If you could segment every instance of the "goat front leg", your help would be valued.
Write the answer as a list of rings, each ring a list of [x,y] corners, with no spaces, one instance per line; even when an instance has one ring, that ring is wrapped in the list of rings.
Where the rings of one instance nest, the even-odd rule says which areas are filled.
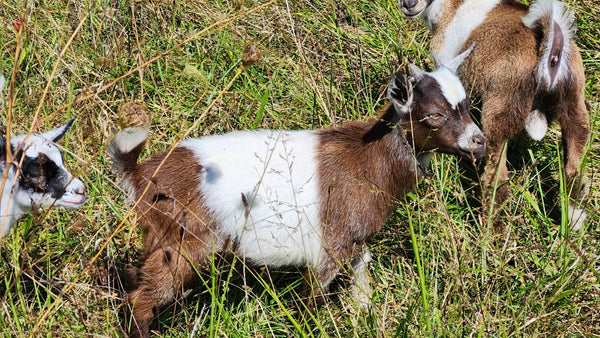
[[[499,210],[508,201],[511,194],[507,164],[506,149],[507,141],[523,130],[525,126],[525,121],[531,110],[523,111],[524,107],[531,107],[532,98],[528,97],[519,99],[528,101],[514,102],[514,97],[505,95],[511,92],[511,88],[499,88],[499,91],[487,93],[482,106],[482,125],[487,144],[486,164],[481,178],[482,184],[482,207],[485,220],[492,222],[496,231],[503,223],[500,219]]]
[[[488,142],[488,153],[487,160],[482,177],[482,203],[483,213],[487,219],[492,220],[494,225],[498,226],[500,223],[497,218],[499,215],[500,208],[508,199],[510,195],[510,189],[508,171],[506,161],[506,141],[498,143]]]
[[[562,100],[564,108],[560,115],[559,120],[561,127],[564,152],[566,188],[570,198],[568,205],[568,214],[569,223],[572,229],[577,230],[584,224],[587,214],[584,208],[588,193],[588,187],[584,169],[581,164],[590,138],[590,123],[589,114],[586,108],[583,92],[578,95],[574,95],[575,99],[571,98],[565,98]]]
[[[326,256],[322,258],[317,268],[309,266],[305,274],[304,291],[303,290],[304,295],[307,299],[306,307],[308,311],[314,314],[318,308],[324,303],[325,298],[329,291],[329,287],[331,283],[340,270],[340,263],[336,261],[330,256],[325,254]]]
[[[369,249],[364,249],[361,255],[354,258],[351,264],[353,271],[353,284],[351,290],[352,298],[357,302],[361,310],[367,311],[371,308],[372,289],[370,284],[369,269],[369,265],[372,259],[372,255]]]

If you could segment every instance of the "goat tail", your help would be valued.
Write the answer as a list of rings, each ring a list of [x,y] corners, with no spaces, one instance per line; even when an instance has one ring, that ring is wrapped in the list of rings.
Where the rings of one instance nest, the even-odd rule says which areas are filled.
[[[528,12],[522,19],[523,23],[528,27],[535,31],[541,31],[542,35],[542,39],[539,52],[540,56],[535,70],[538,86],[547,90],[552,90],[558,82],[570,79],[571,75],[571,71],[569,65],[569,57],[572,50],[571,45],[571,41],[575,33],[574,15],[572,11],[566,7],[561,1],[555,0],[539,0],[530,6]]]
[[[142,150],[149,133],[149,126],[137,126],[125,128],[117,133],[108,147],[107,152],[113,163],[112,165],[112,169],[115,174],[126,175],[133,173],[136,168],[138,158]]]

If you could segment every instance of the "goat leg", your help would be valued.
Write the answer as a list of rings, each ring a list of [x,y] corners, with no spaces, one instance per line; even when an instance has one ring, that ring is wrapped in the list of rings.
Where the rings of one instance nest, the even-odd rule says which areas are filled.
[[[184,287],[192,282],[196,276],[196,270],[200,265],[205,263],[208,256],[209,247],[197,240],[179,243],[165,244],[150,254],[145,261],[140,271],[140,279],[138,288],[129,294],[127,298],[131,316],[125,320],[130,337],[150,337],[150,327],[154,319],[156,311],[173,300],[176,296],[184,291]]]
[[[583,94],[579,94],[572,100],[562,100],[567,105],[560,116],[559,120],[561,127],[564,152],[566,188],[570,198],[568,205],[568,215],[570,226],[574,229],[579,229],[583,224],[586,218],[587,214],[583,206],[586,201],[588,193],[588,186],[585,174],[585,169],[581,166],[586,147],[590,138],[590,124],[589,115],[587,111]]]

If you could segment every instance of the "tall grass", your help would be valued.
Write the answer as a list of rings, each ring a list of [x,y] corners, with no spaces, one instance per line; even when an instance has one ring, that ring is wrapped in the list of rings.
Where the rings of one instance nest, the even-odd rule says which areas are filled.
[[[2,93],[3,114],[0,118],[12,134],[46,130],[76,116],[76,123],[64,140],[66,164],[88,187],[89,201],[79,211],[41,210],[24,218],[0,244],[0,333],[9,336],[122,336],[123,270],[140,259],[140,236],[124,192],[119,189],[105,159],[105,148],[116,130],[117,108],[127,101],[143,102],[153,118],[147,154],[164,150],[187,135],[198,136],[240,129],[273,128],[320,128],[375,116],[383,103],[384,88],[393,70],[406,70],[409,62],[425,67],[433,66],[428,57],[428,33],[422,23],[402,17],[396,1],[331,0],[268,1],[169,1],[143,2],[46,0],[38,2],[0,1],[0,70],[15,87]],[[569,231],[563,212],[567,187],[562,180],[560,131],[554,127],[541,143],[518,139],[506,148],[514,173],[511,182],[514,196],[502,210],[507,225],[499,235],[480,219],[478,175],[471,165],[441,154],[434,157],[428,177],[402,202],[381,233],[370,242],[374,253],[371,275],[375,291],[372,310],[363,313],[348,295],[348,278],[340,277],[326,303],[313,317],[299,314],[302,272],[295,269],[280,271],[253,270],[222,264],[216,258],[198,286],[173,305],[162,309],[154,329],[164,336],[445,336],[600,335],[600,316],[598,187],[600,62],[600,9],[594,0],[567,1],[577,15],[577,40],[582,50],[587,79],[586,94],[591,107],[593,134],[585,162],[591,185],[588,222],[580,232]],[[244,48],[250,46],[262,55],[253,65],[242,61]],[[262,4],[267,7],[247,14]]]

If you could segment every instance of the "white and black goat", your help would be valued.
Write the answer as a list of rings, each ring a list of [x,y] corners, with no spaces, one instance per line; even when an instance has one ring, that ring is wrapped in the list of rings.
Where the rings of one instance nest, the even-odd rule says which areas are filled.
[[[485,138],[468,114],[466,93],[454,72],[464,59],[466,52],[432,73],[426,73],[413,66],[410,81],[397,72],[390,82],[387,95],[391,102],[377,122],[352,122],[340,127],[320,130],[283,131],[279,130],[242,131],[185,140],[178,147],[136,164],[149,129],[132,127],[119,132],[111,144],[108,152],[132,200],[137,201],[136,210],[143,233],[145,261],[135,277],[137,288],[127,295],[132,315],[129,331],[132,336],[148,336],[155,309],[168,303],[197,279],[197,269],[205,267],[212,254],[234,254],[248,264],[272,267],[293,266],[306,267],[309,280],[315,281],[319,287],[309,290],[321,296],[344,264],[352,264],[355,283],[353,292],[362,304],[368,303],[370,295],[367,267],[371,257],[368,250],[363,250],[366,239],[380,229],[392,211],[394,203],[414,187],[423,174],[413,152],[434,150],[475,158],[485,153]]]
[[[72,178],[71,174],[64,166],[61,152],[55,143],[62,138],[74,120],[72,118],[68,123],[60,127],[42,134],[22,135],[10,138],[10,148],[4,135],[0,135],[0,168],[2,172],[0,179],[0,190],[2,191],[0,203],[0,233],[3,237],[7,235],[17,220],[32,209],[39,207],[51,207],[60,206],[71,209],[80,207],[86,201],[85,186],[78,178]],[[10,157],[7,159],[7,150],[10,150]]]
[[[482,102],[481,123],[488,145],[489,156],[482,179],[484,186],[484,203],[488,203],[497,177],[500,184],[496,196],[497,206],[509,197],[508,172],[503,147],[505,142],[525,130],[535,140],[540,140],[546,133],[549,121],[556,120],[560,123],[565,153],[565,175],[570,197],[568,215],[571,226],[576,229],[583,224],[587,214],[582,205],[586,200],[588,189],[581,162],[590,137],[590,118],[586,107],[584,93],[585,81],[582,60],[574,40],[574,16],[561,2],[554,0],[539,0],[529,7],[513,0],[400,0],[402,12],[411,17],[420,16],[432,31],[431,52],[434,58],[442,62],[449,60],[474,43],[476,47],[461,68],[460,78]]]

